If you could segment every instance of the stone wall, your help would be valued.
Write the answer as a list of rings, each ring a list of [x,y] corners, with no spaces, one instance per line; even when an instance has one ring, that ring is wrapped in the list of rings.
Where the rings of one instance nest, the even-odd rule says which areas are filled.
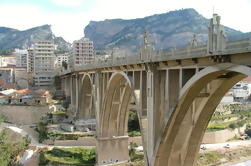
[[[206,132],[203,138],[202,143],[205,144],[206,144],[223,143],[232,138],[235,136],[240,136],[240,134],[245,132],[246,126],[245,124],[243,127],[234,129],[235,130],[228,129],[212,132]]]
[[[79,137],[78,140],[55,140],[54,143],[55,146],[96,146],[96,139],[93,137]],[[142,143],[141,136],[137,137],[130,137],[128,141],[130,145],[130,142],[134,142],[135,143],[139,146],[142,146]]]
[[[6,117],[6,121],[9,122],[22,125],[29,124],[34,124],[39,122],[41,117],[47,113],[47,112],[51,112],[48,106],[16,106],[10,105],[12,106],[6,105],[0,105],[0,114]]]
[[[93,137],[81,137],[79,138],[77,139],[79,140],[55,140],[54,143],[55,146],[96,146],[96,139]]]

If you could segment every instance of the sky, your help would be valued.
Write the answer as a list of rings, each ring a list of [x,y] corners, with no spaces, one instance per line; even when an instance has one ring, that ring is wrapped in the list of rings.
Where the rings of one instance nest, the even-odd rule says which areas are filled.
[[[84,27],[91,21],[101,21],[101,20],[118,18],[127,19],[141,18],[155,14],[159,14],[174,10],[185,8],[193,8],[206,18],[211,18],[213,12],[219,14],[221,17],[221,23],[232,28],[245,32],[251,32],[251,22],[250,18],[251,14],[251,0],[176,0],[172,1],[168,0],[0,0],[0,26],[14,28],[19,30],[23,30],[46,24],[50,24],[53,32],[56,36],[61,36],[66,40],[70,42],[84,37]]]

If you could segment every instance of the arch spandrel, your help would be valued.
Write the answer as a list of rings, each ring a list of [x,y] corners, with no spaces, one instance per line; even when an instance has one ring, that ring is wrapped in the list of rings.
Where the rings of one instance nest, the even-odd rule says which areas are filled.
[[[102,137],[117,136],[127,135],[127,126],[128,112],[128,108],[131,98],[133,96],[133,91],[131,86],[131,82],[127,76],[124,72],[115,72],[111,77],[108,83],[106,93],[103,104],[101,113],[100,128],[100,132]]]
[[[155,151],[155,161],[151,164],[156,165],[163,165],[163,163],[169,163],[169,165],[176,164],[183,166],[187,165],[193,165],[195,158],[194,158],[198,151],[200,143],[207,125],[216,107],[226,92],[236,83],[247,76],[251,74],[251,68],[245,66],[230,64],[222,64],[214,66],[208,67],[202,70],[193,76],[184,86],[180,92],[179,98],[178,102],[174,108],[171,117],[165,121],[165,126],[162,132],[162,137],[158,139]],[[211,83],[211,87],[213,87],[216,89],[211,88],[211,91],[209,91],[209,96],[201,99],[196,108],[194,108],[194,103],[197,99],[199,95],[206,86]],[[182,131],[182,127],[186,129]],[[185,126],[191,126],[186,128]]]
[[[76,119],[85,120],[90,119],[94,119],[95,117],[95,112],[92,112],[92,108],[91,110],[92,104],[92,80],[90,75],[88,74],[86,74],[82,77],[81,82],[79,96],[78,101],[79,99],[78,106],[78,111],[76,115]]]

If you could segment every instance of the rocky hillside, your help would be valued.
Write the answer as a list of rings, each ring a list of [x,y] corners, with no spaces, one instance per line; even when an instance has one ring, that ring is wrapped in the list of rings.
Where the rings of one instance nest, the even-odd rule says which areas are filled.
[[[56,37],[51,30],[51,26],[49,25],[42,25],[44,26],[40,26],[29,29],[22,31],[5,27],[0,27],[0,49],[6,49],[21,48],[25,48],[29,47],[37,40],[54,40],[55,44],[57,44],[59,49],[64,50],[68,50],[70,46],[70,43],[66,42],[62,37]]]
[[[138,49],[141,44],[142,39],[144,30],[148,30],[150,34],[150,39],[157,49],[168,49],[171,47],[175,46],[178,48],[185,47],[190,40],[193,34],[196,33],[200,42],[206,44],[207,36],[209,20],[204,17],[197,12],[193,9],[183,9],[181,10],[177,10],[162,14],[158,14],[142,18],[135,19],[129,20],[117,19],[113,19],[101,21],[92,21],[84,28],[85,37],[89,38],[95,42],[95,48],[102,49],[106,48],[121,47],[129,48],[134,49]],[[229,40],[234,40],[246,37],[248,35],[227,27],[225,29]]]

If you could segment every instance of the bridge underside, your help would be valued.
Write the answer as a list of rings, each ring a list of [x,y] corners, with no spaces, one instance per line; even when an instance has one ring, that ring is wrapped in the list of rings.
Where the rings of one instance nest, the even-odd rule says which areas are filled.
[[[216,40],[213,36],[214,30],[209,28],[209,37],[208,46],[194,47],[176,51],[175,49],[170,52],[156,54],[146,46],[141,51],[140,56],[118,59],[112,57],[110,61],[102,63],[95,62],[94,64],[84,66],[76,71],[67,73],[61,77],[64,90],[67,98],[71,99],[71,108],[75,108],[75,119],[91,119],[96,118],[96,124],[97,144],[96,155],[97,165],[119,164],[129,162],[128,147],[128,136],[127,132],[128,118],[128,110],[132,103],[138,114],[144,150],[145,165],[154,166],[189,166],[194,165],[201,141],[212,114],[226,92],[236,83],[247,76],[251,76],[251,39],[240,41],[226,43],[225,36],[221,33],[216,35],[218,44],[212,42]]]

